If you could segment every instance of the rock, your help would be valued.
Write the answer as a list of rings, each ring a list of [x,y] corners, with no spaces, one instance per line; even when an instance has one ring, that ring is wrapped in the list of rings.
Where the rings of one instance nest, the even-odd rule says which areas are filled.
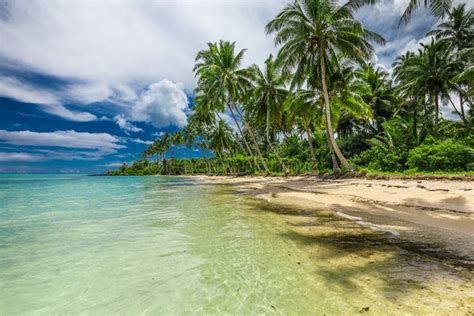
[[[370,307],[363,307],[359,312],[359,313],[368,312],[370,309]]]

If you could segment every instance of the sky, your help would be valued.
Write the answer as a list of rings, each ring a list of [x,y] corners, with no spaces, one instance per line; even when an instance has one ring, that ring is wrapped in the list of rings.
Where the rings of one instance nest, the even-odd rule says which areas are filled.
[[[196,53],[206,47],[206,43],[221,40],[237,41],[237,49],[247,48],[243,65],[262,64],[270,53],[276,54],[273,38],[265,34],[264,25],[282,9],[289,0],[220,0],[154,1],[72,0],[52,1],[0,0],[0,173],[96,173],[128,163],[140,157],[147,145],[165,131],[173,132],[184,126],[190,113],[196,80],[192,71]],[[415,50],[435,21],[425,9],[418,10],[408,25],[399,27],[398,22],[408,0],[383,0],[376,4],[362,8],[356,15],[367,28],[383,35],[388,43],[384,46],[377,46],[373,62],[389,71],[396,56],[408,50]],[[199,151],[183,148],[173,148],[177,157],[199,157]]]

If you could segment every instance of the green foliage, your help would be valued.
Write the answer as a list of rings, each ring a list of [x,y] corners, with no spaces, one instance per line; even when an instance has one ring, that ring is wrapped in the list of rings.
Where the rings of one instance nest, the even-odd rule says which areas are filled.
[[[143,154],[143,159],[108,173],[112,175],[186,174],[303,174],[328,169],[339,170],[339,163],[347,170],[351,168],[345,157],[360,168],[378,172],[413,174],[420,172],[468,172],[474,170],[474,142],[473,75],[474,11],[462,4],[450,9],[451,0],[424,1],[436,16],[448,15],[427,36],[433,36],[429,44],[421,44],[417,52],[408,52],[396,59],[392,75],[368,62],[373,49],[370,42],[382,44],[384,40],[376,34],[363,28],[353,13],[362,5],[373,1],[357,0],[341,5],[331,0],[294,0],[266,25],[266,31],[274,34],[279,50],[276,60],[270,56],[261,70],[258,66],[241,67],[245,50],[236,50],[236,43],[222,40],[208,44],[206,49],[198,52],[194,69],[198,83],[191,116],[182,131],[171,134],[165,133],[148,147]],[[173,158],[173,146],[186,145],[187,149],[199,148],[203,158],[181,159]],[[458,119],[452,120],[441,114],[441,107],[449,106]],[[403,17],[404,21],[421,2],[412,0]],[[225,123],[224,113],[232,118],[236,131]]]
[[[373,146],[369,149],[353,157],[352,162],[357,165],[366,167],[372,170],[376,170],[392,172],[399,172],[410,169],[414,171],[471,171],[474,166],[471,161],[474,161],[474,148],[472,145],[472,140],[456,141],[451,139],[439,140],[429,137],[424,143],[410,150],[402,146],[393,148],[389,148],[378,146]]]
[[[474,148],[466,145],[462,143],[450,139],[437,142],[424,144],[413,149],[409,152],[407,161],[408,167],[424,171],[434,171],[438,170],[449,171],[457,171],[472,170],[474,158]]]
[[[351,160],[354,164],[360,166],[364,166],[370,169],[375,170],[395,172],[396,171],[400,171],[404,169],[406,164],[407,156],[407,152],[403,150],[399,149],[390,149],[378,146],[374,146],[369,149],[353,157]]]

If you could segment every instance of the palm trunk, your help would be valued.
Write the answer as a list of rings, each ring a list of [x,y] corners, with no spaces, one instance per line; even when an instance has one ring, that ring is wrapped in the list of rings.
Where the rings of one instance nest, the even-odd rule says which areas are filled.
[[[437,94],[435,94],[434,99],[435,110],[434,125],[434,130],[435,134],[436,134],[438,130],[439,116],[439,102]]]
[[[246,148],[251,157],[253,158],[255,166],[257,170],[260,170],[260,167],[255,156],[252,151],[247,141],[245,136],[242,131],[240,125],[237,120],[234,112],[231,105],[229,105],[229,110],[230,108],[231,115],[238,129],[241,136],[244,141]]]
[[[325,107],[326,128],[330,150],[332,146],[333,151],[339,159],[343,167],[348,170],[352,170],[352,167],[345,158],[339,148],[334,137],[334,133],[332,127],[329,96],[327,85],[326,70],[324,54],[324,50],[320,49],[320,63],[322,84]],[[334,157],[333,160],[333,168],[336,172],[339,166],[334,166]]]
[[[244,117],[240,112],[238,108],[236,106],[236,109],[241,118],[243,122],[250,134],[252,140],[254,144],[256,150],[260,158],[265,170],[267,174],[270,174],[269,168],[268,167],[260,150],[258,143],[251,127],[248,123]]]
[[[463,104],[463,98],[461,93],[459,93],[460,106],[463,123],[464,121],[466,125],[467,120],[466,122],[464,107]]]
[[[329,137],[329,134],[326,129],[326,138],[328,143],[328,147],[330,152],[333,168],[333,172],[340,172],[340,168],[333,148],[332,145],[331,141]]]
[[[285,173],[285,175],[288,175],[290,172],[278,153],[277,149],[274,147],[271,141],[270,136],[269,130],[270,128],[270,112],[268,107],[267,105],[266,126],[266,135],[267,141],[271,149],[272,150],[279,161],[280,164]]]
[[[418,134],[417,129],[417,114],[416,107],[413,107],[413,135],[415,139],[417,145],[418,144],[419,144]]]
[[[310,152],[311,159],[312,161],[315,165],[315,169],[317,170],[316,164],[317,162],[313,146],[313,141],[311,128],[309,126],[304,130],[306,130],[308,141]]]
[[[466,123],[464,119],[463,114],[460,112],[459,112],[454,103],[450,95],[448,93],[448,98],[455,111],[461,119],[464,125],[466,125]]]
[[[243,152],[245,152],[245,148],[242,145],[238,140],[237,138],[236,141],[236,142],[242,151]],[[220,121],[221,119],[223,122],[223,120],[217,111],[216,114]],[[235,135],[233,135],[234,137],[235,139]]]

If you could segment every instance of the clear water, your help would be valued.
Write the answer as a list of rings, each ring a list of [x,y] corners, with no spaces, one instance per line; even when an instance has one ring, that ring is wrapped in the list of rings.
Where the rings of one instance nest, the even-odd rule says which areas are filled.
[[[422,288],[406,283],[402,276],[391,277],[389,267],[395,266],[407,273],[390,247],[371,254],[333,246],[326,239],[306,240],[304,232],[316,220],[320,220],[322,236],[333,231],[367,233],[349,222],[322,214],[317,218],[304,213],[269,212],[231,189],[182,178],[158,177],[92,177],[73,175],[1,175],[0,180],[0,315],[54,315],[77,314],[111,315],[151,315],[228,314],[251,315],[263,314],[314,315],[355,314],[365,307],[376,314],[428,314],[435,302],[442,312],[465,307],[466,301],[456,299],[445,301],[453,293],[444,291],[437,295],[447,281],[456,292],[458,286],[467,288],[463,280],[453,276],[431,284],[428,293],[424,280]],[[421,264],[412,272],[432,274],[434,268]],[[369,267],[367,257],[376,263]]]

